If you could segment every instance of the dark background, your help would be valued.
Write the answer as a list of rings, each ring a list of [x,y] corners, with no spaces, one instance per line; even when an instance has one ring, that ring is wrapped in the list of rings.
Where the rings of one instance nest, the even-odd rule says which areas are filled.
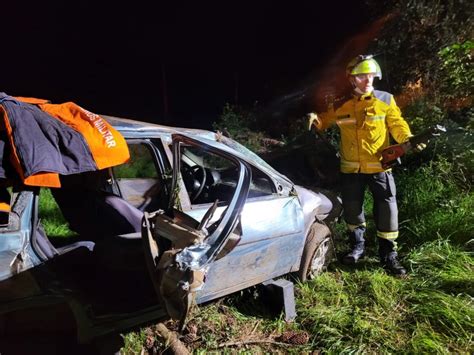
[[[73,101],[93,112],[166,124],[208,128],[219,115],[226,102],[247,106],[258,104],[262,106],[274,104],[311,85],[325,66],[336,56],[341,57],[341,50],[357,34],[369,25],[363,4],[359,1],[307,1],[293,2],[255,1],[251,3],[224,1],[212,3],[201,1],[177,1],[151,4],[138,1],[107,3],[96,1],[37,2],[29,4],[2,4],[2,45],[0,89],[10,95],[46,98],[55,103]]]

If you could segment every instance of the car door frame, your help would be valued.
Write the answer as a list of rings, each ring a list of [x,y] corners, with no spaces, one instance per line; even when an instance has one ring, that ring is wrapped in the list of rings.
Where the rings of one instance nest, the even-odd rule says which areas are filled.
[[[248,194],[252,174],[250,166],[245,161],[205,140],[198,140],[182,134],[172,134],[173,177],[168,211],[159,211],[152,214],[145,213],[142,235],[148,269],[157,294],[171,318],[180,320],[183,325],[194,299],[195,295],[205,282],[205,276],[209,265],[219,254],[225,246],[230,235],[238,229],[240,216]],[[203,239],[175,250],[172,244],[168,250],[162,250],[163,231],[158,230],[155,234],[155,226],[164,218],[167,225],[183,223],[183,220],[173,220],[175,214],[179,212],[173,208],[175,204],[175,200],[179,193],[178,187],[180,179],[181,149],[183,145],[197,146],[231,161],[238,167],[238,179],[234,193],[227,207],[222,213],[218,221],[213,224],[212,229]],[[180,228],[184,227],[195,230],[195,226],[181,225]],[[202,220],[199,225],[205,227]]]

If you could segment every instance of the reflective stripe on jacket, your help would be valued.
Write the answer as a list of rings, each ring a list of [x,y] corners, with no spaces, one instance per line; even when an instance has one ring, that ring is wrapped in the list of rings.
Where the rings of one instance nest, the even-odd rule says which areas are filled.
[[[407,123],[403,118],[399,109],[392,95],[386,92],[376,90],[369,94],[360,96],[354,96],[335,108],[319,115],[321,122],[319,129],[323,130],[336,123],[339,127],[341,134],[340,148],[341,158],[341,172],[346,173],[375,173],[384,171],[381,165],[381,152],[390,145],[390,133],[397,143],[405,142],[411,135],[410,129]]]

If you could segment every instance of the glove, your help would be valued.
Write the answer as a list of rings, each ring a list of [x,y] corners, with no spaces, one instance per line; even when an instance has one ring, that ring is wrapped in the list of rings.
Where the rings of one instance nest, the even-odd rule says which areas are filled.
[[[420,152],[425,149],[427,145],[424,143],[420,143],[418,144],[413,148],[415,152],[419,153]]]
[[[308,130],[311,131],[313,124],[317,130],[318,130],[322,123],[321,122],[321,121],[317,115],[318,114],[313,113],[309,113],[308,115],[307,113],[308,125]]]

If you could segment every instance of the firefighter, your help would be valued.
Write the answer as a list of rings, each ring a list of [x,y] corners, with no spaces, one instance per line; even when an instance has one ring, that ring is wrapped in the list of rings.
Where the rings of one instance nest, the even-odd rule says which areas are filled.
[[[407,122],[402,118],[400,110],[391,94],[383,91],[374,90],[373,84],[374,78],[382,79],[381,68],[371,55],[360,55],[349,62],[346,68],[346,75],[352,87],[352,93],[344,99],[330,105],[327,111],[319,114],[313,113],[308,114],[309,129],[315,128],[321,131],[336,123],[340,129],[341,181],[341,189],[345,221],[349,230],[350,252],[343,256],[342,262],[348,265],[355,264],[365,255],[366,221],[363,208],[364,194],[367,187],[372,195],[374,202],[374,217],[376,226],[380,260],[385,269],[392,274],[402,276],[406,274],[405,268],[400,264],[396,250],[398,233],[398,213],[394,178],[390,169],[386,170],[381,167],[381,151],[389,145],[390,135],[398,144],[407,141],[412,135]],[[424,146],[418,146],[416,150],[422,150]]]

